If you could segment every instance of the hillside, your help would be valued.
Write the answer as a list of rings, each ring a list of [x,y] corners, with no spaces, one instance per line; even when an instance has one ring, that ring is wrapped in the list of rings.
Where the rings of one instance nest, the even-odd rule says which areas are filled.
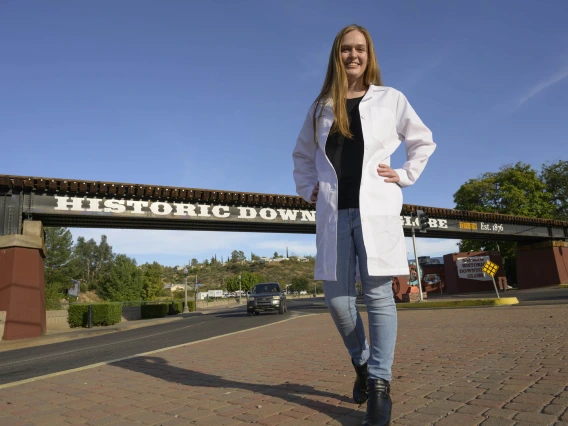
[[[188,274],[188,285],[193,284],[197,276],[197,282],[203,284],[201,290],[225,288],[225,280],[229,279],[245,271],[262,274],[267,281],[277,281],[283,286],[290,283],[293,278],[306,278],[311,283],[313,283],[314,261],[304,262],[299,262],[295,260],[288,260],[288,261],[261,263],[258,262],[241,264],[237,263],[228,263],[224,265],[220,264],[191,268]],[[166,268],[170,270],[165,272],[165,279],[167,283],[173,283],[182,284],[185,278],[183,272],[179,271],[174,271],[173,268]],[[321,285],[320,280],[316,284]]]
[[[101,297],[97,295],[95,291],[88,291],[84,292],[80,292],[79,295],[77,302],[88,303],[88,302],[95,303],[102,302],[104,301]]]

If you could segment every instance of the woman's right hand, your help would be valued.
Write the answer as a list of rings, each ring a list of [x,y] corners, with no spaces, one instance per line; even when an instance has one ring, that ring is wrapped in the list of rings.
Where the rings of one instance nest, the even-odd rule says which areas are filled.
[[[316,203],[318,198],[319,186],[319,181],[314,187],[314,188],[310,197],[310,201],[314,203]]]

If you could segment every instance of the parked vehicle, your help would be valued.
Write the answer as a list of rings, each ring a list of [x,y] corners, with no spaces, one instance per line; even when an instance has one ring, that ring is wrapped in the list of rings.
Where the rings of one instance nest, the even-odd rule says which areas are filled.
[[[286,296],[279,283],[273,282],[257,284],[247,298],[247,316],[257,315],[265,311],[273,311],[283,315],[287,311]]]
[[[222,298],[223,296],[223,290],[208,290],[208,297],[211,298]]]

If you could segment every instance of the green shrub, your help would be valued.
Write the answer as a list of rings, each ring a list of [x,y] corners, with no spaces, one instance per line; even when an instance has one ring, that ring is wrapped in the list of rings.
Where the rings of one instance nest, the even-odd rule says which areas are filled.
[[[85,326],[87,325],[88,320],[87,316],[88,312],[88,304],[74,304],[69,306],[68,313],[68,323],[71,328]]]
[[[120,322],[122,317],[122,303],[117,303],[110,302],[106,303],[91,303],[93,311],[93,326],[106,326],[115,324]],[[88,303],[82,304],[73,304],[69,306],[68,315],[68,320],[70,327],[86,327],[88,324]]]
[[[93,325],[99,325],[106,326],[115,324],[120,322],[122,318],[122,303],[102,303],[100,304],[93,305]]]
[[[159,304],[147,304],[141,306],[141,319],[157,318],[165,317],[168,313],[170,308],[170,304],[161,303]]]
[[[174,314],[179,314],[183,312],[184,302],[183,300],[174,300]],[[188,308],[190,312],[195,310],[194,305],[194,301],[192,300],[188,300]],[[171,306],[171,301],[166,301],[168,302],[164,302]],[[172,314],[170,312],[170,308],[168,308],[168,314]]]
[[[174,313],[172,314],[179,314],[183,312],[183,302],[181,301],[175,301],[174,304]]]

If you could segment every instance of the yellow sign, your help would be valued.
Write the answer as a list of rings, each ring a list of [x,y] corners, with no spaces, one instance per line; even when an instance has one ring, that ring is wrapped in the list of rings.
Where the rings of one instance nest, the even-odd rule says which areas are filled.
[[[466,229],[477,230],[478,228],[477,223],[465,222],[459,222],[459,225],[460,229]]]
[[[491,276],[494,277],[499,267],[498,265],[494,263],[489,260],[487,260],[482,269],[482,271]]]

